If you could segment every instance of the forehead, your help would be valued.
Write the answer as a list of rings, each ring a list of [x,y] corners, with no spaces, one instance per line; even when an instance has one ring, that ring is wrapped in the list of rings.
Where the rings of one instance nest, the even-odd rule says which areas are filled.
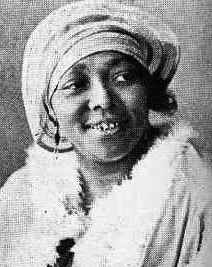
[[[109,69],[116,66],[129,67],[142,67],[141,64],[132,57],[119,52],[109,51],[102,51],[104,52],[100,52],[93,54],[92,54],[84,58],[83,58],[77,62],[66,71],[66,73],[74,72],[91,71]]]

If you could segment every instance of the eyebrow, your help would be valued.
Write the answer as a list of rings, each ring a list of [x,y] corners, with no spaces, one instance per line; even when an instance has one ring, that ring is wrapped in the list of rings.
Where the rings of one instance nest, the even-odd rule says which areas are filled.
[[[60,76],[60,81],[59,83],[63,82],[64,78],[66,79],[66,78],[70,79],[72,76],[73,75],[78,75],[76,76],[82,75],[82,74],[86,69],[87,71],[87,67],[86,64],[82,63],[77,63],[77,64],[72,66],[66,70],[66,71],[62,76],[61,78]]]
[[[77,63],[77,64],[72,66],[72,67],[69,68],[69,71],[74,72],[81,72],[87,69],[87,67],[85,63]]]

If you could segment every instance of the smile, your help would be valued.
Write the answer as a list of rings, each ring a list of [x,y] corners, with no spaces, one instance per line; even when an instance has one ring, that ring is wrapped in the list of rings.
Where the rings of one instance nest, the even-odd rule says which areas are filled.
[[[86,125],[86,129],[88,129],[105,134],[110,134],[110,135],[114,134],[120,130],[120,123],[116,121],[112,122],[113,121],[100,121],[102,122],[94,123],[90,123]]]

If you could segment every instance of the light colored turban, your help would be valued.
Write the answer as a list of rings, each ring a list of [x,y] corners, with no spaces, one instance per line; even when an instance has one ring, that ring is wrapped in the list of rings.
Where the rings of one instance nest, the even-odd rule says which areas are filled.
[[[133,57],[145,67],[151,75],[155,75],[168,84],[171,80],[176,70],[179,60],[179,47],[175,36],[171,30],[166,26],[161,24],[158,20],[143,12],[141,6],[133,6],[123,3],[107,3],[95,1],[77,1],[62,7],[54,11],[39,24],[30,37],[25,50],[23,65],[22,82],[22,92],[29,125],[34,139],[36,142],[42,129],[41,122],[45,113],[43,107],[43,99],[48,98],[52,95],[60,79],[64,72],[80,59],[94,53],[101,51],[117,51]],[[54,115],[47,101],[47,105],[53,118]]]

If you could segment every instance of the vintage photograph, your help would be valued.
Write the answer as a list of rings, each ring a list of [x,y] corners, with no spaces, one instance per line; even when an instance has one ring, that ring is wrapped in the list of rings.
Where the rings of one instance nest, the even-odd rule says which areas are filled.
[[[6,1],[0,0],[0,124],[0,267],[200,267],[212,267],[212,81],[211,77],[212,65],[212,6],[210,0],[65,0],[27,0]]]

